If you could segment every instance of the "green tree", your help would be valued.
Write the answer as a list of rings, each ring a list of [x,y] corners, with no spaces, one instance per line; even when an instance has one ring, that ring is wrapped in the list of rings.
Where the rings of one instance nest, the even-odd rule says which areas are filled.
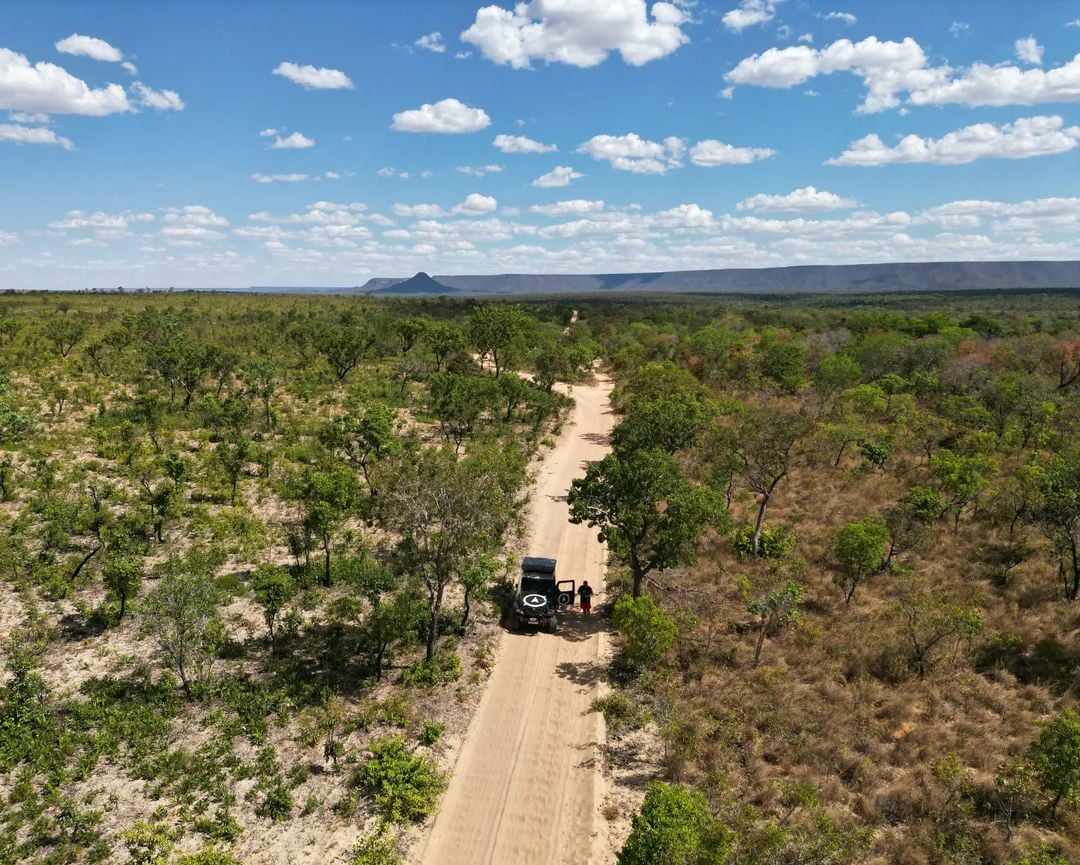
[[[877,517],[866,517],[846,524],[837,531],[833,540],[833,556],[838,566],[837,582],[844,591],[845,603],[849,604],[862,581],[880,572],[885,564],[889,530],[885,523]]]
[[[316,539],[323,553],[323,572],[322,581],[325,586],[332,585],[331,560],[333,542],[349,517],[355,513],[361,502],[361,490],[355,474],[351,468],[337,463],[324,468],[309,468],[299,478],[294,495],[303,508],[303,526],[308,535]]]
[[[380,815],[391,822],[420,822],[435,810],[439,798],[446,787],[446,780],[432,759],[424,755],[409,752],[401,736],[376,740],[369,745],[370,758],[356,770],[359,784],[372,798]]]
[[[795,463],[797,445],[813,429],[813,424],[801,415],[768,409],[752,410],[739,420],[729,441],[729,445],[742,461],[742,474],[749,489],[758,496],[758,508],[751,540],[753,550],[759,553],[761,534],[768,506],[777,487],[788,475]]]
[[[239,482],[252,458],[252,449],[250,439],[242,433],[233,433],[218,443],[215,450],[216,461],[230,488],[230,503],[235,506]]]
[[[831,354],[822,359],[814,373],[814,385],[820,402],[819,416],[825,413],[833,396],[846,390],[860,381],[862,372],[857,361],[845,354]]]
[[[630,669],[641,669],[657,664],[674,643],[678,632],[676,623],[667,612],[647,596],[635,598],[623,594],[614,606],[614,624],[622,638],[622,658]]]
[[[381,460],[394,453],[401,443],[395,431],[397,416],[393,409],[377,403],[366,407],[359,413],[352,413],[334,419],[320,430],[319,438],[335,458],[345,459],[362,472],[365,482],[372,494],[377,493],[372,486],[371,470]]]
[[[452,442],[459,451],[466,439],[472,436],[485,412],[492,406],[496,394],[490,378],[471,375],[461,375],[449,373],[435,373],[429,380],[428,408],[436,419],[447,442]]]
[[[272,651],[276,646],[275,625],[283,609],[296,594],[297,588],[295,581],[285,568],[267,564],[261,564],[254,569],[252,584],[256,600],[262,608],[270,639]]]
[[[683,450],[693,445],[703,430],[711,414],[711,410],[697,394],[683,391],[634,399],[630,401],[624,418],[615,429],[612,438],[615,449],[624,452],[653,448],[669,451]]]
[[[436,372],[441,371],[449,355],[464,348],[466,344],[465,336],[461,329],[452,323],[440,321],[434,321],[429,324],[421,337],[432,353],[436,362]]]
[[[517,496],[525,478],[525,464],[519,453],[477,448],[462,458],[449,448],[427,448],[405,460],[382,485],[386,491],[380,498],[380,516],[384,527],[394,532],[399,538],[395,554],[401,571],[421,579],[428,599],[428,623],[426,639],[426,661],[433,662],[438,636],[439,619],[447,587],[477,561],[480,556],[496,552],[513,517],[521,506]]]
[[[977,504],[980,496],[998,471],[998,464],[989,457],[979,454],[968,456],[944,448],[934,453],[930,460],[930,471],[945,496],[954,514],[954,530],[958,530],[961,515],[969,505]]]
[[[1058,573],[1061,580],[1065,597],[1071,601],[1080,596],[1080,448],[1067,453],[1054,455],[1038,478],[1038,499],[1030,511],[1033,522],[1050,542],[1058,563]]]
[[[617,858],[618,865],[698,865],[705,861],[703,856],[713,819],[706,799],[701,793],[679,785],[671,785],[655,781],[648,785],[644,801],[639,812],[633,819],[631,832]]]
[[[142,560],[135,555],[120,553],[107,556],[102,568],[102,579],[109,594],[118,604],[117,621],[121,621],[124,617],[129,599],[137,595],[142,584],[143,570]]]
[[[476,307],[468,323],[468,335],[473,346],[482,359],[490,356],[496,377],[512,363],[516,355],[522,354],[524,341],[532,320],[518,307],[497,302],[492,302]]]
[[[920,678],[932,669],[938,661],[942,650],[951,643],[957,650],[963,640],[975,637],[982,630],[982,615],[978,607],[958,605],[939,593],[929,591],[915,578],[910,576],[900,580],[897,591],[898,601],[897,608],[905,641],[910,652],[911,663]]]
[[[316,332],[314,341],[316,349],[324,358],[332,370],[338,382],[342,382],[362,361],[373,344],[373,335],[364,328],[351,323],[341,323],[322,327]]]
[[[630,568],[633,581],[633,598],[639,598],[644,580],[652,573],[695,562],[697,541],[707,525],[720,523],[727,516],[719,497],[712,489],[693,484],[686,478],[672,454],[656,449],[622,454],[613,452],[589,466],[584,477],[573,480],[569,495],[570,521],[599,528],[599,539],[608,543],[615,560]]]
[[[761,373],[784,390],[793,393],[801,386],[805,378],[805,350],[797,343],[787,340],[770,340],[765,345],[760,360]]]
[[[190,699],[194,694],[193,688],[207,680],[224,640],[224,628],[218,613],[219,594],[213,582],[211,564],[201,553],[193,551],[181,557],[171,557],[157,569],[161,577],[157,586],[147,597],[143,607],[143,617],[146,625],[156,638],[168,667],[179,676],[185,695]]]
[[[241,378],[248,392],[259,399],[263,403],[265,427],[268,431],[273,426],[272,401],[277,385],[277,367],[270,359],[263,357],[256,357],[246,360],[241,368]]]
[[[1073,709],[1066,709],[1047,724],[1030,748],[1029,757],[1039,781],[1051,798],[1051,814],[1056,815],[1057,809],[1063,802],[1071,808],[1080,801],[1080,716]]]
[[[56,352],[63,358],[67,357],[76,344],[82,340],[88,329],[86,323],[79,319],[55,314],[47,323],[45,327],[45,337],[53,346]]]
[[[753,663],[755,667],[759,664],[765,639],[769,632],[776,630],[798,620],[801,616],[800,605],[802,601],[803,587],[794,581],[789,581],[781,588],[757,597],[748,606],[748,611],[758,618],[758,635],[756,643]]]

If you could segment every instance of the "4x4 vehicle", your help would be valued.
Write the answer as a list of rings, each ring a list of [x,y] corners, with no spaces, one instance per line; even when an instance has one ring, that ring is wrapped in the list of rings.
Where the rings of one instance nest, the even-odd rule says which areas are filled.
[[[518,630],[530,627],[544,628],[552,634],[557,630],[559,608],[574,604],[576,584],[573,580],[556,580],[556,559],[529,556],[522,559],[520,584],[514,599],[512,623]]]

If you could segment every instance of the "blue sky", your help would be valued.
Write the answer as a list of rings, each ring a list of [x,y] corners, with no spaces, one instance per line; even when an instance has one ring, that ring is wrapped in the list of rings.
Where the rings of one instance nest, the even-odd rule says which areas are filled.
[[[353,285],[373,276],[414,273],[597,272],[898,260],[1080,258],[1080,2],[813,0],[708,0],[654,3],[643,0],[537,0],[521,5],[443,0],[375,2],[41,2],[0,2],[0,287]]]

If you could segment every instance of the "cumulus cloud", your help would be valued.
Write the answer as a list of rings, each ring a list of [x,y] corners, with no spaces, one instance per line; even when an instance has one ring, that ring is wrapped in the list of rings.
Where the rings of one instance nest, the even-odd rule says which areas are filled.
[[[55,131],[42,127],[30,127],[14,124],[0,124],[0,142],[10,142],[18,144],[35,144],[56,145],[68,150],[74,149],[74,144],[68,138],[57,135]]]
[[[122,52],[102,39],[78,34],[74,34],[55,43],[56,50],[62,53],[78,56],[85,56],[97,60],[107,62],[120,62],[124,59]]]
[[[749,27],[767,23],[775,17],[777,3],[783,0],[741,0],[738,6],[726,12],[722,18],[722,22],[726,28],[734,32],[740,32]]]
[[[1032,35],[1025,38],[1017,39],[1014,44],[1015,55],[1020,61],[1037,66],[1041,66],[1043,61],[1044,46],[1040,45]]]
[[[447,49],[445,44],[442,40],[442,34],[438,31],[433,32],[419,37],[413,44],[419,47],[435,53],[445,53]]]
[[[615,136],[604,134],[595,136],[578,147],[576,152],[590,155],[593,159],[608,161],[615,169],[644,174],[663,174],[673,168],[681,167],[686,147],[682,139],[672,136],[664,139],[662,143],[643,139],[634,132],[624,135]]]
[[[460,215],[480,215],[493,212],[497,209],[497,199],[491,196],[488,196],[477,193],[472,193],[467,195],[464,201],[454,207],[452,213]]]
[[[49,228],[66,231],[71,230],[84,230],[113,232],[124,231],[138,223],[147,223],[155,221],[155,215],[151,213],[126,211],[119,213],[107,213],[99,211],[89,213],[79,210],[71,210],[66,214],[64,219],[49,223]]]
[[[263,133],[269,132],[276,138],[270,146],[273,149],[304,149],[314,147],[317,141],[306,136],[300,132],[294,132],[287,136],[283,137],[270,130],[265,130],[259,135],[262,137],[270,137]]]
[[[494,139],[493,146],[505,153],[513,153],[522,154],[526,153],[535,154],[553,152],[557,150],[557,146],[545,144],[521,135],[498,134]]]
[[[410,204],[395,203],[392,208],[395,215],[405,217],[410,217],[424,219],[429,219],[442,217],[446,215],[445,211],[440,205],[428,203]]]
[[[827,13],[822,17],[826,20],[837,20],[848,25],[852,25],[856,23],[858,19],[855,15],[849,12],[834,11]]]
[[[960,71],[947,65],[931,67],[920,44],[909,36],[900,42],[883,41],[872,36],[859,42],[843,39],[821,49],[801,45],[770,49],[743,59],[725,77],[729,83],[775,88],[792,88],[820,75],[849,72],[861,78],[868,89],[857,113],[873,113],[900,106],[903,93],[912,105],[935,105],[998,106],[1080,101],[1080,53],[1062,66],[1047,70],[1038,68],[1024,70],[1009,64],[991,66],[980,62]]]
[[[290,62],[282,62],[272,70],[272,74],[283,77],[307,89],[353,89],[355,85],[345,73],[339,70],[311,65],[300,65]]]
[[[137,100],[138,104],[158,110],[183,110],[185,105],[178,93],[171,90],[164,90],[156,91],[139,82],[135,82],[132,86],[132,90]]]
[[[767,148],[736,147],[716,140],[709,139],[698,142],[690,150],[691,161],[696,165],[704,167],[713,167],[725,165],[740,165],[747,164],[774,156],[777,151]]]
[[[494,173],[499,173],[503,171],[503,166],[498,164],[488,164],[477,166],[457,166],[456,171],[470,176],[481,177]]]
[[[560,188],[568,186],[571,182],[584,176],[584,174],[578,172],[567,166],[556,166],[555,168],[532,181],[531,186],[538,188]]]
[[[392,128],[398,131],[416,133],[431,133],[458,134],[478,131],[490,125],[491,119],[483,109],[471,107],[454,98],[448,98],[432,104],[425,103],[418,109],[406,110],[393,115]]]
[[[190,205],[177,208],[165,208],[162,220],[163,225],[158,234],[172,245],[192,245],[207,240],[221,239],[224,235],[219,229],[228,227],[229,223],[227,219],[217,214],[210,208],[204,205]]]
[[[690,39],[682,29],[691,18],[682,6],[671,2],[654,2],[650,9],[644,0],[531,0],[516,4],[512,10],[493,5],[480,8],[472,25],[461,34],[462,41],[476,46],[489,60],[518,69],[529,68],[534,60],[584,67],[597,66],[616,50],[627,64],[639,66],[671,54]]]
[[[533,205],[529,208],[530,212],[550,217],[577,216],[599,213],[605,210],[605,202],[601,200],[574,199],[561,201],[551,204]]]
[[[899,163],[929,163],[943,165],[965,164],[984,158],[1022,159],[1062,153],[1074,149],[1080,141],[1080,126],[1065,127],[1061,116],[1035,116],[1000,125],[989,123],[975,124],[950,133],[939,139],[921,137],[913,134],[903,137],[895,147],[889,147],[874,133],[854,142],[838,157],[828,160],[827,164],[843,166],[876,166]]]
[[[859,203],[856,199],[841,196],[835,193],[817,189],[813,186],[807,186],[783,195],[757,194],[739,202],[735,207],[740,211],[755,211],[802,214],[823,212],[858,207]]]
[[[132,111],[133,107],[123,87],[118,84],[109,84],[102,88],[92,88],[57,65],[43,62],[31,64],[25,56],[5,48],[0,48],[0,109],[57,114],[74,114],[90,116],[103,116],[111,114]]]

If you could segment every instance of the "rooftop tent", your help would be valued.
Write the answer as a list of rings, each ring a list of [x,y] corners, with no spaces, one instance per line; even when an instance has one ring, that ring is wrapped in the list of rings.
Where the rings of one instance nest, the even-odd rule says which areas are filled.
[[[535,557],[523,557],[521,564],[521,568],[523,572],[531,573],[550,574],[554,574],[556,567],[556,560],[551,558]]]

